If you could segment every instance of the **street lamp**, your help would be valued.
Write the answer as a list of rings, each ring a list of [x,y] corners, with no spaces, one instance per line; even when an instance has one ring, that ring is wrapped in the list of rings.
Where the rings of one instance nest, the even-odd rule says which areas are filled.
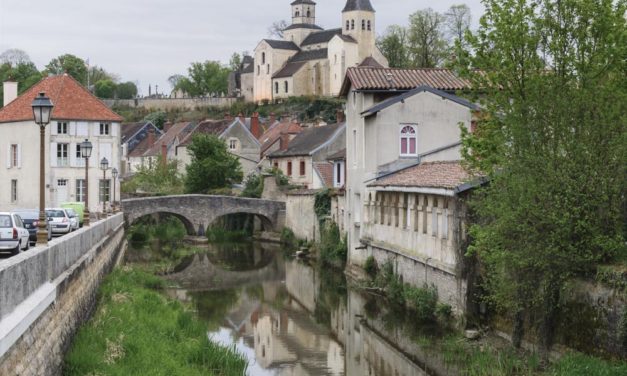
[[[112,169],[113,185],[113,204],[112,209],[113,207],[113,213],[116,213],[117,211],[116,198],[116,181],[118,177],[118,170],[115,168]]]
[[[39,223],[37,235],[37,245],[46,245],[48,241],[48,232],[46,229],[45,198],[45,126],[50,123],[51,116],[54,106],[50,98],[46,97],[45,93],[41,92],[32,102],[32,108],[35,122],[40,128],[40,191],[39,204],[40,208],[39,219]]]
[[[92,153],[93,147],[91,143],[88,139],[84,139],[86,140],[80,144],[81,157],[85,159],[85,170],[84,193],[84,197],[85,205],[83,217],[84,220],[83,223],[84,226],[90,226],[89,196],[89,159]]]
[[[106,192],[104,189],[104,185],[106,181],[106,172],[108,169],[109,163],[107,159],[103,158],[100,163],[100,167],[103,172],[103,179],[102,188],[103,188],[102,192],[102,196],[103,204],[102,202],[103,208],[103,216],[106,217]]]

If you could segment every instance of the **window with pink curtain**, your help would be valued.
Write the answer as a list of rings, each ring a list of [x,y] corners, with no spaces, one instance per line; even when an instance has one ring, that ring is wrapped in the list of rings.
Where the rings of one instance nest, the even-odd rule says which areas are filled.
[[[400,134],[400,156],[417,156],[417,144],[416,127],[407,125],[403,127]]]

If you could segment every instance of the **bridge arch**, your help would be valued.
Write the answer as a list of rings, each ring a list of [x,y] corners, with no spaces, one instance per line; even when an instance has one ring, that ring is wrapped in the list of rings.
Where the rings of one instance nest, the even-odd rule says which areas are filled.
[[[158,213],[167,213],[175,216],[183,222],[190,235],[204,235],[205,229],[219,218],[231,214],[243,213],[255,215],[260,218],[268,228],[278,232],[284,225],[285,219],[285,203],[280,201],[265,200],[225,196],[201,195],[181,195],[177,196],[165,196],[122,200],[122,206],[127,224],[130,225],[141,217]]]

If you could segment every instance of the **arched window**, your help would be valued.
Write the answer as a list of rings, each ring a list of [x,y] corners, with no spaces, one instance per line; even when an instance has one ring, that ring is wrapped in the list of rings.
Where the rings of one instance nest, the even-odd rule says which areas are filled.
[[[284,81],[284,89],[285,93],[288,93],[289,89],[289,86],[288,81]]]
[[[411,125],[406,125],[401,129],[400,136],[400,156],[417,156],[417,140],[416,127]]]
[[[346,22],[346,30],[348,31],[350,28],[350,23],[348,19]]]
[[[275,82],[275,93],[278,94],[279,92],[279,83],[277,82]]]
[[[351,20],[351,30],[354,30],[355,28],[355,20]]]
[[[299,17],[300,16],[300,12],[297,10],[295,13],[295,17]]]
[[[366,21],[364,20],[362,20],[362,26],[361,24],[362,30],[364,30],[366,29]]]
[[[260,75],[260,65],[258,65],[257,68],[257,75]]]
[[[371,22],[369,19],[367,22],[367,30],[370,31],[371,31]]]
[[[265,64],[266,58],[265,52],[262,52],[262,64]]]
[[[267,74],[270,74],[270,64],[267,64]]]
[[[311,17],[311,13],[310,9],[307,9],[307,17]]]

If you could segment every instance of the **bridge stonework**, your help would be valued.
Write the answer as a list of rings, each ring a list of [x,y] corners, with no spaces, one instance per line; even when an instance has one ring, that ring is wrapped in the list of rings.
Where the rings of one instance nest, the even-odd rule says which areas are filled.
[[[173,214],[184,223],[189,235],[204,235],[205,231],[209,225],[222,216],[240,213],[254,214],[260,218],[267,229],[277,231],[281,230],[285,225],[285,214],[286,206],[284,202],[268,200],[223,196],[201,195],[181,195],[177,196],[169,196],[128,199],[121,202],[127,224],[131,224],[138,219],[144,216],[161,213]]]

